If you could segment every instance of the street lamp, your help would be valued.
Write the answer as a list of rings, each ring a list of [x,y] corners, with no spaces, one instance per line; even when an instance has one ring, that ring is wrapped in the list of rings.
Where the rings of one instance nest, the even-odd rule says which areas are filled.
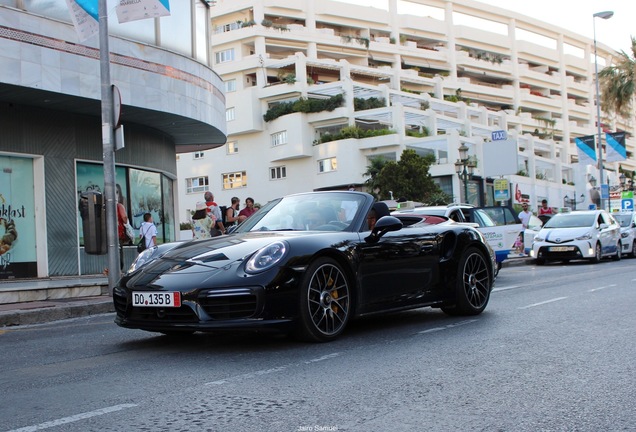
[[[455,162],[456,172],[461,180],[463,181],[464,191],[464,198],[465,202],[468,202],[468,181],[472,176],[477,165],[468,157],[468,152],[469,148],[463,143],[459,148],[459,152],[460,158]]]
[[[576,205],[582,203],[585,199],[585,197],[582,193],[579,198],[573,197],[575,198],[569,198],[566,194],[563,200],[564,200],[564,206],[567,207],[572,206],[572,210],[576,210]]]
[[[622,189],[628,191],[634,191],[634,183],[633,178],[628,180],[624,173],[621,172],[619,179]]]
[[[590,194],[590,196],[591,202],[599,208],[601,203],[599,188],[596,187],[597,183],[597,179],[592,175],[589,175],[588,181],[591,187]]]
[[[601,117],[600,104],[600,95],[598,71],[597,50],[597,45],[595,27],[595,18],[609,19],[614,15],[613,11],[604,11],[602,12],[594,13],[593,16],[594,53],[595,63],[596,89],[597,122],[598,142],[598,158],[599,180],[599,184],[603,185],[603,166],[602,143]],[[603,200],[601,194],[601,208],[603,208]]]

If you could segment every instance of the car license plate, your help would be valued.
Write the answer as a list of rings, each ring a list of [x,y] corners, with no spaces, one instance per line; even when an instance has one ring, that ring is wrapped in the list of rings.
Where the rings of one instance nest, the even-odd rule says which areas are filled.
[[[554,247],[550,247],[550,251],[553,252],[563,252],[570,251],[571,249],[571,247],[561,246],[552,246]]]
[[[139,307],[180,307],[181,305],[180,292],[134,292],[132,295],[132,305]]]

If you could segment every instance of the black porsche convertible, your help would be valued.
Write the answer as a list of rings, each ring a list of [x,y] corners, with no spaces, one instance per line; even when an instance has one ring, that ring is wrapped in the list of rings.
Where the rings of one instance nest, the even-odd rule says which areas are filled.
[[[472,227],[437,218],[432,223],[422,222],[406,226],[396,217],[390,216],[385,204],[375,202],[370,194],[350,191],[331,191],[291,195],[270,202],[239,226],[233,233],[209,239],[163,244],[142,252],[114,289],[115,321],[119,326],[169,334],[203,332],[253,330],[273,330],[291,333],[304,340],[324,342],[337,338],[345,329],[350,319],[365,315],[424,307],[434,307],[452,315],[479,315],[487,306],[496,272],[495,255],[479,232]]]

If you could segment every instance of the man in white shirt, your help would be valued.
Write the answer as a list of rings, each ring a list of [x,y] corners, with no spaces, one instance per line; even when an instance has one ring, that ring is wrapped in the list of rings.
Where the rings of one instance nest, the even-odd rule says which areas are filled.
[[[528,227],[530,219],[533,214],[529,209],[528,203],[523,202],[522,205],[522,210],[518,216],[522,224],[522,230],[520,234],[520,238],[522,243],[521,248],[522,251],[525,251],[525,245],[523,244],[524,234],[525,231]]]

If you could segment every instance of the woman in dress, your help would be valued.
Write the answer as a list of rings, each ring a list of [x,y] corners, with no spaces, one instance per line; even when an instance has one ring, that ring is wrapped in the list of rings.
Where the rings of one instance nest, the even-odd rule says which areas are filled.
[[[194,239],[202,239],[211,238],[211,230],[215,225],[215,217],[211,214],[207,214],[207,206],[205,202],[198,202],[196,205],[196,210],[192,217],[192,227],[193,235]]]

